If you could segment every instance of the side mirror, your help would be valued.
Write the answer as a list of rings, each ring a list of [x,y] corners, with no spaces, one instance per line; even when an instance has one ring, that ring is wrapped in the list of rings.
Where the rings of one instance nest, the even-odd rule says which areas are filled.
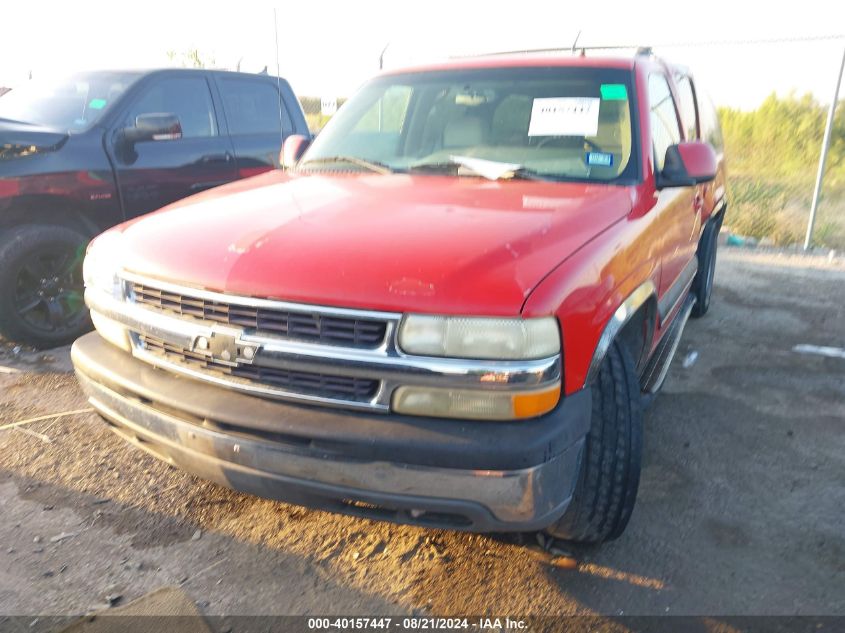
[[[663,170],[656,177],[658,189],[673,187],[691,186],[713,180],[717,171],[717,159],[713,147],[708,143],[700,141],[691,141],[669,146],[666,152]]]
[[[290,169],[294,167],[302,156],[310,144],[312,140],[302,135],[291,135],[286,138],[283,144],[280,156],[280,164],[283,169]]]
[[[174,140],[182,138],[182,129],[181,124],[177,116],[171,113],[151,113],[138,115],[135,122],[135,126],[123,130],[123,139],[132,144],[139,142],[152,141]]]

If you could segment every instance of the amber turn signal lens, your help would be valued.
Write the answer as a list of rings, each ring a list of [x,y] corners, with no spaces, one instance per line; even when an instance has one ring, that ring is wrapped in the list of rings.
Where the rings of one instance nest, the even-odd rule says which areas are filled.
[[[540,416],[552,410],[557,404],[560,398],[560,386],[556,385],[553,387],[540,391],[516,394],[512,396],[514,417],[520,419]]]
[[[447,418],[508,421],[533,417],[546,413],[555,407],[560,397],[560,387],[559,383],[551,387],[529,392],[517,392],[458,389],[448,389],[428,387],[404,386],[398,388],[393,395],[393,410],[398,413]]]

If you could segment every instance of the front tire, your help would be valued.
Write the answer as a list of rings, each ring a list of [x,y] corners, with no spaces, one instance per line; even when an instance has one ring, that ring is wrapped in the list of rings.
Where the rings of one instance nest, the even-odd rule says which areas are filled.
[[[591,427],[586,439],[580,473],[571,504],[561,519],[545,531],[553,537],[582,543],[595,544],[614,539],[622,534],[629,520],[635,503],[640,476],[642,451],[642,409],[640,389],[634,361],[626,348],[618,342],[614,342],[609,349],[592,389],[592,408]]]
[[[83,297],[82,262],[88,238],[77,232],[61,226],[23,225],[7,230],[0,239],[0,335],[9,340],[26,344],[42,349],[68,344],[92,327]]]

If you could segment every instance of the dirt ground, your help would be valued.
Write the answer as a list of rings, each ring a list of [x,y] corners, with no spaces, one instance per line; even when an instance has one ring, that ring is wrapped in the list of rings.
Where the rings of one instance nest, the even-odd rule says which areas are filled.
[[[574,568],[556,567],[530,534],[506,538],[399,526],[317,512],[236,493],[175,470],[128,446],[89,412],[0,431],[0,614],[73,614],[103,607],[109,597],[124,602],[166,585],[180,585],[206,614],[627,614],[784,614],[845,615],[845,360],[793,352],[795,344],[845,347],[845,268],[818,261],[723,250],[718,263],[714,303],[706,318],[689,323],[665,388],[647,412],[643,476],[637,505],[627,531],[619,540],[596,549],[567,548],[578,562]],[[0,424],[87,407],[71,372],[66,347],[38,354],[1,344],[0,357]]]

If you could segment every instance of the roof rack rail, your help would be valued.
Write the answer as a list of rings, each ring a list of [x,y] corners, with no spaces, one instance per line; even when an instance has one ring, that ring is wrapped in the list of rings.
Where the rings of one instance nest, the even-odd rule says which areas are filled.
[[[522,49],[486,52],[452,56],[452,58],[466,58],[496,56],[513,55],[537,53],[552,53],[556,52],[565,53],[579,53],[583,55],[586,51],[597,50],[634,50],[636,55],[642,55],[649,56],[654,54],[651,46],[646,46],[634,44],[616,45],[593,45],[589,46],[577,45],[577,37],[575,44],[569,47],[556,47],[544,48]]]

